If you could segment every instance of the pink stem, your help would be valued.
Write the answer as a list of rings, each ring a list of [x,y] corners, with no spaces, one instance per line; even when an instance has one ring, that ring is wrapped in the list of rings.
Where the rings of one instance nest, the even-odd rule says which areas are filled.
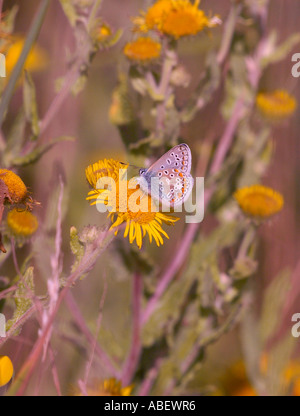
[[[102,320],[103,314],[103,310],[107,292],[107,283],[106,278],[105,276],[104,282],[103,293],[101,297],[99,309],[99,315],[97,321],[96,330],[92,346],[90,358],[87,364],[85,374],[84,382],[85,392],[89,376],[95,353],[97,344],[97,340],[98,338]]]
[[[76,324],[80,330],[91,344],[95,343],[95,338],[88,328],[79,308],[75,301],[73,296],[71,292],[68,292],[65,299],[66,304],[72,314]],[[115,377],[118,378],[119,375],[113,364],[110,359],[107,355],[101,348],[97,342],[95,345],[95,352],[99,357],[105,367],[107,371]]]
[[[141,343],[140,334],[140,318],[141,308],[142,286],[142,279],[139,273],[135,273],[133,280],[133,295],[132,299],[133,305],[133,325],[132,342],[130,351],[122,372],[122,383],[124,386],[128,385],[131,381],[134,375],[140,356],[142,347]]]

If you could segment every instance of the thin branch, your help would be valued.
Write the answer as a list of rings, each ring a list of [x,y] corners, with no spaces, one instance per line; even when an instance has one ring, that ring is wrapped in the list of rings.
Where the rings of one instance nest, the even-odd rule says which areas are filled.
[[[49,352],[51,363],[51,369],[54,385],[56,389],[58,396],[62,396],[62,394],[60,386],[58,373],[57,368],[55,362],[55,357],[51,344],[49,346]]]
[[[97,340],[99,335],[100,330],[103,316],[103,310],[106,297],[107,293],[107,282],[105,274],[104,277],[104,283],[103,292],[100,301],[99,309],[99,313],[96,325],[96,329],[94,339],[92,344],[91,355],[86,367],[84,381],[84,387],[86,388],[89,376],[95,353],[97,344]]]
[[[149,370],[144,379],[140,387],[139,391],[138,396],[147,396],[151,390],[155,380],[158,374],[163,361],[160,357],[159,359],[157,359],[153,367]]]
[[[6,298],[8,294],[15,291],[18,287],[17,285],[14,285],[0,292],[0,300]]]
[[[92,344],[95,342],[95,338],[87,326],[85,320],[82,315],[80,310],[77,305],[71,292],[68,292],[65,299],[65,302],[71,313],[75,321],[75,324],[87,339],[88,342]],[[108,372],[116,378],[119,378],[119,372],[116,370],[115,366],[111,361],[110,357],[101,348],[97,342],[95,345],[95,352],[99,357],[102,363]]]
[[[230,11],[225,24],[224,33],[222,37],[222,40],[220,48],[217,57],[217,62],[220,66],[221,65],[223,64],[230,49],[235,29],[236,22],[242,10],[243,6],[240,2],[240,4],[236,4],[234,3],[231,7]]]
[[[90,13],[87,24],[87,28],[90,30],[92,25],[96,19],[97,13],[101,6],[103,0],[95,0]]]
[[[27,57],[30,51],[32,46],[36,40],[45,17],[48,7],[50,3],[50,0],[42,0],[26,39],[23,49],[17,63],[14,68],[6,88],[2,96],[0,107],[0,126],[2,125],[5,114],[11,99],[14,92],[15,86],[18,80]]]
[[[74,67],[66,74],[63,86],[59,92],[54,98],[45,115],[40,123],[40,134],[44,133],[55,116],[61,108],[63,104],[68,96],[72,88],[81,74],[81,70],[82,66],[86,65],[88,61],[91,50],[90,42],[88,38],[85,41],[85,45],[81,44],[76,46],[78,47],[77,54],[80,59],[77,59]],[[86,28],[87,32],[91,29],[91,25],[92,25],[95,19],[102,2],[102,0],[95,0],[93,5],[89,16],[86,23]],[[87,38],[90,33],[86,33]]]
[[[2,347],[13,335],[17,330],[21,328],[28,319],[32,317],[32,316],[36,311],[36,305],[34,304],[21,316],[19,320],[15,322],[6,334],[6,336],[5,338],[1,338],[0,336],[0,347]]]
[[[43,119],[40,123],[40,134],[43,134],[46,130],[56,114],[58,113],[69,94],[71,89],[75,83],[78,78],[79,74],[79,64],[78,68],[70,70],[67,74],[65,78],[64,84],[62,88],[59,93],[55,96],[46,113]]]
[[[59,279],[62,271],[61,256],[62,234],[62,203],[64,191],[64,186],[63,181],[61,176],[59,176],[60,190],[58,199],[57,212],[56,234],[55,241],[55,253],[51,256],[51,260],[52,276],[47,282],[48,293],[50,298],[49,303],[48,309],[43,311],[42,320],[42,325],[41,332],[43,329],[46,325],[50,315],[55,308],[59,294],[60,284]],[[48,336],[44,344],[43,361],[46,359],[47,351],[51,336],[52,331],[49,331]]]
[[[233,110],[232,116],[226,126],[225,130],[217,148],[214,158],[213,162],[210,169],[210,174],[213,175],[217,173],[220,169],[223,162],[229,150],[233,140],[236,129],[241,119],[243,112],[243,108],[244,108],[243,104],[244,100],[241,96],[237,101]]]
[[[164,124],[166,112],[166,104],[169,97],[170,91],[170,80],[173,69],[177,62],[177,58],[175,53],[171,50],[167,50],[164,60],[162,69],[162,73],[159,85],[157,89],[157,92],[159,95],[164,97],[163,101],[158,104],[156,108],[156,130],[157,134],[164,129]]]
[[[125,386],[131,382],[136,370],[141,353],[142,346],[140,336],[140,332],[141,328],[140,323],[141,308],[142,288],[142,279],[140,273],[135,273],[133,279],[133,286],[132,301],[133,305],[132,309],[133,319],[133,324],[132,339],[130,351],[126,362],[123,368],[122,375],[122,384]]]

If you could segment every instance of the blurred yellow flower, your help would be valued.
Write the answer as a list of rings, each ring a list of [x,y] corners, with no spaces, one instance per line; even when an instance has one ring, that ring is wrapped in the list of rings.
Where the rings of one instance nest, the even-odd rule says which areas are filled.
[[[143,239],[147,233],[151,244],[153,238],[159,247],[163,242],[162,235],[169,238],[167,233],[162,228],[162,224],[172,225],[179,219],[168,214],[157,212],[155,205],[150,196],[143,193],[137,183],[132,188],[133,182],[127,180],[127,174],[128,165],[123,165],[117,161],[105,159],[89,166],[86,170],[86,176],[89,183],[94,189],[89,192],[87,199],[91,201],[91,205],[100,204],[109,207],[109,213],[108,215],[112,222],[111,229],[117,228],[116,235],[118,232],[118,228],[121,224],[126,223],[124,238],[128,236],[130,244],[136,241],[139,248],[141,248]],[[101,180],[105,177],[112,178],[115,184],[110,190]]]
[[[234,396],[256,396],[257,394],[255,390],[251,385],[248,379],[245,365],[242,360],[238,360],[238,361],[232,364],[228,369],[221,379],[221,395]]]
[[[148,10],[145,15],[145,25],[147,29],[155,29],[156,27],[160,29],[161,27],[162,22],[166,15],[172,11],[172,0],[159,0],[151,6]]]
[[[15,208],[8,212],[6,220],[7,225],[9,230],[14,236],[19,237],[29,237],[35,233],[38,227],[38,221],[35,215],[28,211],[20,211]]]
[[[139,17],[134,19],[134,23],[138,31],[145,32],[156,29],[166,35],[172,36],[176,39],[185,36],[195,35],[204,29],[204,28],[213,27],[221,22],[217,16],[210,18],[205,15],[204,11],[197,9],[201,0],[197,0],[192,4],[190,0],[158,0],[154,5],[149,8],[146,13]]]
[[[14,370],[13,367],[13,365],[9,357],[5,356],[0,356],[0,387],[2,387],[6,385],[12,379]]]
[[[87,389],[87,395],[90,396],[130,396],[131,392],[132,392],[133,386],[131,385],[126,387],[122,387],[122,385],[120,381],[118,381],[114,378],[109,378],[111,379],[107,379],[102,382],[98,382],[93,385],[95,386],[89,387]],[[75,395],[82,396],[82,394],[81,393],[77,394],[75,392]]]
[[[131,60],[136,61],[143,63],[159,58],[161,53],[161,44],[154,40],[149,37],[140,37],[134,41],[126,44],[124,49],[124,53],[127,58]]]
[[[282,209],[284,202],[282,195],[271,188],[261,185],[251,185],[253,186],[246,187],[239,189],[235,192],[234,197],[245,214],[253,217],[258,218],[265,219],[277,213]]]
[[[284,378],[285,382],[289,384],[292,383],[292,395],[295,396],[300,396],[300,361],[293,360],[287,367],[284,372]]]
[[[297,106],[297,102],[295,98],[288,93],[287,91],[283,90],[276,90],[269,93],[259,93],[256,98],[256,103],[257,107],[262,115],[264,117],[268,120],[273,121],[280,121],[290,116],[294,113]]]
[[[102,41],[106,39],[110,36],[112,35],[112,31],[109,25],[104,23],[99,27],[97,29],[97,39],[98,41]]]
[[[223,386],[221,390],[227,395],[232,396],[257,396],[258,394],[254,387],[251,384],[249,380],[244,362],[240,360],[231,366],[223,378],[222,383]],[[300,361],[292,360],[285,368],[282,374],[282,386],[286,392],[291,394],[293,396],[300,396]],[[261,376],[266,377],[269,370],[268,356],[264,353],[261,358],[260,367]]]
[[[24,183],[20,177],[18,175],[11,171],[6,169],[0,169],[0,179],[4,182],[8,189],[9,195],[10,198],[12,203],[19,203],[23,201],[26,197],[28,192],[26,187]]]
[[[25,69],[31,72],[39,71],[45,69],[48,64],[49,60],[48,56],[45,50],[38,45],[34,45],[28,55],[24,67]],[[8,48],[5,54],[6,56],[6,66],[7,76],[9,76],[17,62],[24,47],[25,39],[20,37],[21,38],[16,38],[13,42]]]

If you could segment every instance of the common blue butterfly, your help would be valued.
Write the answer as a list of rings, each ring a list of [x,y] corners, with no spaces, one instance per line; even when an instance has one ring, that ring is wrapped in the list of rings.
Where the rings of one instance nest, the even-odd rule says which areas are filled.
[[[191,169],[192,158],[190,149],[188,145],[183,143],[174,147],[167,152],[147,169],[140,169],[139,173],[141,179],[139,182],[141,190],[162,203],[174,207],[183,203],[189,196],[193,188],[194,180],[190,173]]]

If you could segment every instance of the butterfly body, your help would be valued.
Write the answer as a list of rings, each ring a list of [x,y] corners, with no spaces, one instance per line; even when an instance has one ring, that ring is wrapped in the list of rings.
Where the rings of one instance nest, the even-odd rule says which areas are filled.
[[[171,149],[147,169],[140,169],[140,176],[143,180],[139,181],[141,189],[146,193],[150,194],[154,199],[158,200],[163,204],[167,204],[173,207],[183,203],[189,196],[192,190],[194,182],[193,178],[190,173],[192,160],[191,152],[189,146],[186,144],[180,144]]]

